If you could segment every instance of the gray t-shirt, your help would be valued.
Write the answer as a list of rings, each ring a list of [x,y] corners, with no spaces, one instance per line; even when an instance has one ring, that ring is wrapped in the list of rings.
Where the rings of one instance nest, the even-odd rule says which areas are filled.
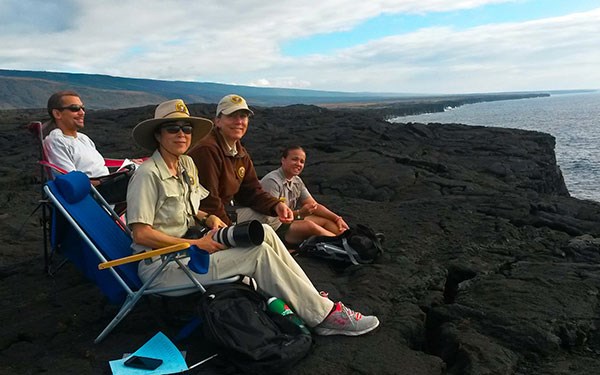
[[[292,210],[299,209],[305,200],[312,197],[302,180],[299,176],[295,176],[288,180],[285,176],[281,167],[276,170],[270,172],[263,177],[260,181],[264,190],[268,192],[273,196],[284,201]]]

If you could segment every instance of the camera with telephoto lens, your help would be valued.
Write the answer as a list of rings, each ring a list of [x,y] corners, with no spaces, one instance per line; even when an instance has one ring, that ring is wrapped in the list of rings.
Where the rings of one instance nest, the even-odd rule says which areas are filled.
[[[222,228],[213,234],[213,240],[229,247],[251,247],[260,245],[264,240],[264,229],[261,223],[256,220],[250,220],[233,225],[228,227]]]
[[[229,247],[248,247],[257,246],[263,243],[264,239],[264,229],[261,223],[255,219],[220,229],[212,235],[213,240]],[[209,258],[210,254],[204,250],[192,245],[190,248],[190,259],[187,266],[194,272],[201,274],[207,273],[210,261]],[[194,239],[200,238],[210,230],[205,227],[192,227],[183,238]]]

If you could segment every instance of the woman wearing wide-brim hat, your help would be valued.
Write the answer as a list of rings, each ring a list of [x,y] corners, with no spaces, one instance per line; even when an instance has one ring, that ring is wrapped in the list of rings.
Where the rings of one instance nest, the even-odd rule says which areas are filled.
[[[128,204],[127,221],[133,232],[134,248],[137,252],[176,243],[187,242],[198,246],[211,253],[223,249],[222,245],[207,237],[191,240],[182,238],[189,228],[200,222],[211,228],[219,228],[227,226],[217,217],[198,210],[200,200],[208,195],[208,191],[199,184],[196,167],[190,157],[184,155],[190,145],[206,136],[213,127],[212,121],[204,118],[190,116],[187,106],[181,99],[165,101],[157,106],[154,118],[140,122],[132,131],[132,136],[135,142],[142,147],[154,153],[139,167],[129,183],[127,197]],[[139,271],[147,271],[147,267],[143,267],[147,262],[141,262]]]
[[[210,253],[208,270],[206,274],[192,274],[199,282],[239,275],[246,275],[254,278],[263,293],[284,299],[305,322],[308,326],[315,327],[315,333],[325,335],[339,334],[348,335],[361,335],[374,329],[380,324],[375,316],[364,316],[349,309],[339,302],[334,304],[330,299],[322,297],[270,226],[264,225],[264,240],[260,245],[248,247],[227,247],[213,240],[211,234],[195,239],[182,238],[199,219],[212,229],[226,226],[217,216],[206,214],[198,209],[201,200],[210,193],[198,183],[197,170],[191,158],[184,154],[192,144],[208,134],[212,128],[212,121],[190,116],[187,108],[182,100],[178,99],[161,103],[156,109],[154,118],[139,123],[132,132],[135,142],[148,150],[154,150],[153,155],[139,167],[129,183],[127,198],[127,222],[133,231],[134,248],[135,252],[186,242],[196,246]],[[193,285],[188,276],[175,262],[170,262],[149,287],[156,288]],[[161,264],[160,257],[147,261],[139,261],[138,274],[145,283]]]

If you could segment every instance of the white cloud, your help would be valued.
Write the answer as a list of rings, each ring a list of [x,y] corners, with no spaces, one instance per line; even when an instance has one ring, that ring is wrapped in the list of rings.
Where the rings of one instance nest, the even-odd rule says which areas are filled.
[[[110,0],[104,1],[61,1],[58,7],[40,6],[38,1],[20,1],[18,7],[36,13],[26,17],[27,27],[16,17],[0,16],[0,68],[83,72],[147,78],[206,81],[276,87],[289,87],[352,91],[437,92],[467,92],[589,87],[600,87],[600,51],[600,10],[531,22],[490,25],[464,30],[448,28],[432,28],[384,38],[327,54],[295,58],[281,55],[280,46],[285,42],[319,33],[349,30],[359,23],[383,13],[423,13],[432,11],[465,9],[509,0],[430,0],[333,1],[310,3],[288,0],[273,2],[236,0],[224,3],[150,0],[142,1]],[[17,9],[2,3],[0,12]]]
[[[600,63],[600,51],[593,46],[600,45],[600,9],[595,11],[531,22],[483,26],[463,31],[457,31],[450,28],[430,28],[409,34],[385,38],[359,46],[339,51],[330,56],[317,55],[294,61],[273,69],[283,74],[288,71],[304,77],[315,71],[323,72],[319,77],[319,88],[335,87],[346,90],[361,90],[361,88],[377,91],[444,92],[504,91],[517,90],[568,88],[600,88],[600,71],[596,68]]]
[[[310,82],[293,77],[276,77],[275,80],[271,80],[263,78],[247,83],[251,86],[266,87],[290,87],[302,89],[306,88],[310,88]]]

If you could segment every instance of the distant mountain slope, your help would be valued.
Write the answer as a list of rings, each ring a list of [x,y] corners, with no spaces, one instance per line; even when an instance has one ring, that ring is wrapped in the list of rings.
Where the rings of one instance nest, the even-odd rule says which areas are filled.
[[[45,108],[49,96],[58,90],[73,89],[80,93],[88,109],[118,109],[154,105],[162,101],[175,98],[182,98],[188,103],[217,103],[225,94],[236,93],[245,97],[252,106],[281,106],[295,104],[311,104],[330,107],[371,109],[380,110],[385,109],[392,115],[414,114],[416,103],[423,110],[421,104],[429,104],[427,111],[440,111],[446,106],[454,106],[484,101],[504,100],[563,93],[568,91],[457,94],[453,95],[431,95],[396,93],[354,93],[297,89],[251,87],[205,82],[186,82],[116,77],[108,75],[8,70],[0,69],[0,109]]]
[[[165,99],[162,96],[139,91],[111,90],[99,89],[87,86],[68,85],[64,83],[55,81],[34,78],[0,77],[0,109],[41,108],[45,108],[49,97],[54,92],[66,89],[74,89],[83,97],[86,103],[90,108],[99,109],[121,108],[142,106],[153,103],[157,103]]]
[[[369,100],[398,97],[402,97],[402,94],[347,93],[327,91],[241,86],[202,82],[167,81],[117,77],[93,74],[77,74],[34,71],[0,70],[0,109],[27,108],[36,108],[45,107],[48,98],[52,92],[64,89],[74,89],[80,93],[89,107],[94,109],[109,108],[123,108],[154,104],[167,99],[181,98],[190,103],[215,103],[226,94],[238,93],[255,105],[268,106],[296,104],[313,104]]]

